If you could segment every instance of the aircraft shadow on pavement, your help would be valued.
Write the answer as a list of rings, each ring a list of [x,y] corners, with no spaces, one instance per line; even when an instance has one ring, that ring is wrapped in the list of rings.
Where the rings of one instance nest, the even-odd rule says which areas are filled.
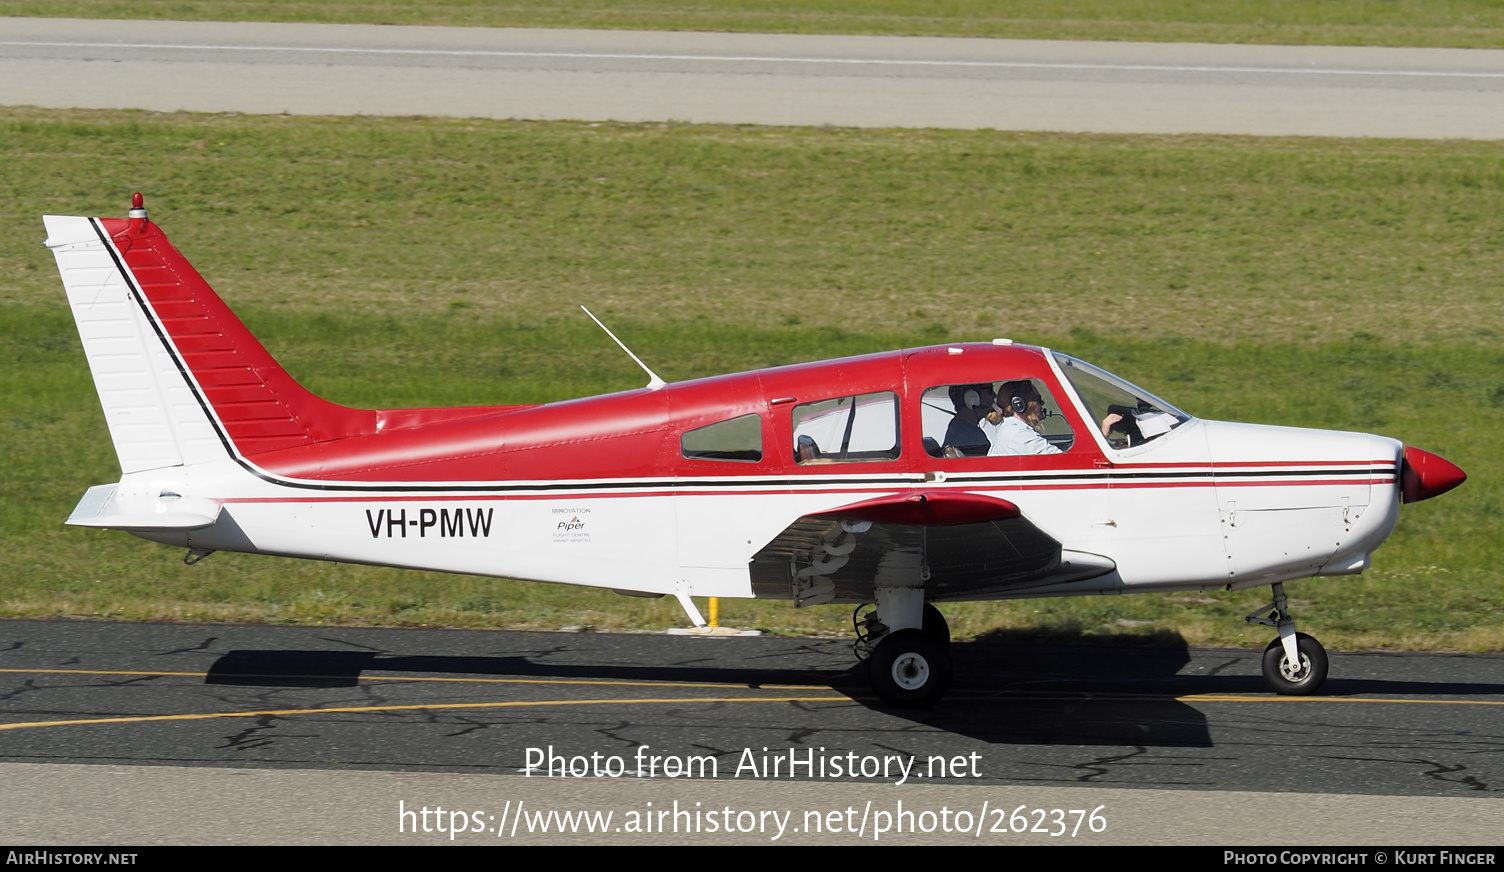
[[[1012,744],[1211,747],[1212,743],[1207,720],[1199,710],[1175,699],[1180,694],[1178,673],[1191,661],[1188,647],[1179,639],[1149,646],[977,642],[952,644],[955,675],[949,697],[933,710],[897,712],[910,720],[992,743]]]
[[[1193,657],[1188,645],[1155,638],[1153,645],[1032,643],[984,641],[952,644],[956,677],[948,697],[932,710],[893,709],[872,697],[865,665],[844,659],[845,645],[797,641],[762,658],[714,656],[675,661],[674,650],[643,639],[639,651],[613,657],[609,643],[583,642],[593,662],[552,663],[541,657],[404,655],[367,651],[278,650],[233,650],[220,657],[207,673],[208,684],[285,687],[334,688],[356,686],[365,671],[420,675],[464,675],[518,678],[712,683],[757,688],[772,685],[833,689],[875,712],[993,743],[1211,747],[1207,717],[1183,696],[1266,693],[1255,652],[1231,651],[1222,659],[1197,651],[1197,668],[1186,672]],[[1504,685],[1332,678],[1323,692],[1327,695],[1363,694],[1498,695]],[[809,717],[820,717],[819,709],[808,709]]]
[[[832,687],[865,685],[864,673],[853,675],[854,670],[807,669],[793,670],[710,665],[702,662],[691,665],[562,664],[542,662],[523,656],[471,656],[393,655],[374,652],[299,650],[232,650],[211,665],[207,678],[208,684],[296,687],[348,687],[357,685],[364,671],[444,675],[475,675],[514,678],[594,679],[598,680],[710,682],[758,687],[767,684],[788,684]]]
[[[551,663],[525,656],[461,656],[397,655],[368,651],[232,650],[213,663],[206,680],[209,684],[288,687],[333,688],[356,686],[364,672],[489,676],[515,678],[701,682],[756,687],[787,685],[834,689],[872,710],[991,742],[1034,744],[1105,744],[1207,746],[1211,744],[1204,716],[1173,698],[1185,690],[1177,685],[1175,673],[1189,660],[1186,646],[1125,649],[1102,646],[953,644],[958,676],[950,697],[931,711],[892,709],[871,696],[865,664],[852,662],[846,645],[795,645],[782,652],[769,652],[769,659],[806,664],[806,668],[758,667],[755,660],[713,657],[678,663]],[[817,667],[833,660],[847,665],[839,669]]]

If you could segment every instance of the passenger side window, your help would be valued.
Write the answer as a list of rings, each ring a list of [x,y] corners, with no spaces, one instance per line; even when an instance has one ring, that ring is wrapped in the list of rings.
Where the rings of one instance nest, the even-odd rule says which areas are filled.
[[[730,461],[757,462],[762,459],[762,426],[761,417],[754,413],[722,421],[688,431],[681,436],[681,449],[683,457],[690,459]]]
[[[893,392],[877,392],[796,405],[793,411],[794,460],[802,464],[895,460],[900,454],[897,394]]]

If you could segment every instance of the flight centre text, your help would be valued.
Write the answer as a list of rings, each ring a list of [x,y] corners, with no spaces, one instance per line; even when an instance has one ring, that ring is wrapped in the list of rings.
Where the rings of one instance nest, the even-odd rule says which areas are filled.
[[[914,755],[860,755],[855,752],[828,752],[823,748],[754,749],[745,747],[737,757],[734,767],[712,755],[679,755],[657,753],[648,745],[639,746],[631,755],[579,754],[557,753],[552,745],[543,748],[527,747],[523,773],[529,777],[582,778],[662,778],[717,779],[728,776],[732,778],[833,780],[840,779],[884,779],[900,785],[913,778],[981,778],[979,754],[930,756],[922,762]]]
[[[408,538],[410,529],[415,538],[425,538],[432,536],[443,538],[485,538],[490,536],[494,509],[437,509],[424,507],[413,509],[411,515],[407,508],[399,509],[365,510],[366,522],[373,538]]]

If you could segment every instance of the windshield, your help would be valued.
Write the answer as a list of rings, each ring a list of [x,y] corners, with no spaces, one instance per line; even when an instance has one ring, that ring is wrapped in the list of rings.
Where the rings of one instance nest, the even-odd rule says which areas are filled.
[[[1112,447],[1120,449],[1140,445],[1159,437],[1190,420],[1191,416],[1128,382],[1097,367],[1055,351],[1054,356],[1062,371],[1086,407],[1093,421],[1102,431]]]

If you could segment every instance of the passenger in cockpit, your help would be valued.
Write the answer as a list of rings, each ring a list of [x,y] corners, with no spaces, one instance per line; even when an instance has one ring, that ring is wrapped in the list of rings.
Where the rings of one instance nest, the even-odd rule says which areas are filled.
[[[949,395],[955,409],[955,415],[947,427],[943,448],[948,449],[954,448],[966,456],[985,456],[992,446],[989,438],[978,425],[995,405],[996,396],[990,384],[977,384],[954,385],[949,388]]]

